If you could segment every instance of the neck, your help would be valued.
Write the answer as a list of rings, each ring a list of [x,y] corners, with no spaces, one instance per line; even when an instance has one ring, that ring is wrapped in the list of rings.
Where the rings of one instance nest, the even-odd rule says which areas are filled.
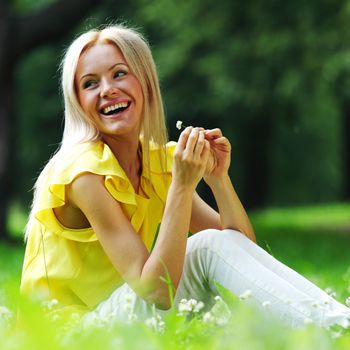
[[[139,140],[135,138],[136,139],[128,139],[104,136],[103,141],[108,144],[108,145],[117,159],[121,167],[122,167],[129,179],[132,179],[140,175],[140,171],[142,170],[142,161],[138,151],[139,149]]]

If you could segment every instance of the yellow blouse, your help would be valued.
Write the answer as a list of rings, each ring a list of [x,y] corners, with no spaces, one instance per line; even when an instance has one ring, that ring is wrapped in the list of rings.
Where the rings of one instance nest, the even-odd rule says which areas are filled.
[[[34,209],[34,216],[29,225],[29,232],[22,273],[21,292],[25,295],[39,299],[57,299],[60,305],[65,307],[72,311],[89,311],[106,298],[119,286],[124,282],[106,255],[92,228],[78,229],[73,229],[65,227],[58,221],[54,213],[53,208],[65,205],[65,186],[70,183],[79,175],[86,172],[94,173],[104,176],[105,187],[113,197],[120,203],[125,214],[149,251],[153,248],[158,226],[162,218],[169,185],[170,185],[173,154],[176,142],[169,142],[166,146],[167,158],[166,167],[160,165],[160,156],[164,151],[154,146],[150,145],[150,175],[144,163],[139,193],[135,193],[132,185],[108,145],[100,141],[75,145],[65,154],[58,157],[55,161],[38,196],[37,205]]]

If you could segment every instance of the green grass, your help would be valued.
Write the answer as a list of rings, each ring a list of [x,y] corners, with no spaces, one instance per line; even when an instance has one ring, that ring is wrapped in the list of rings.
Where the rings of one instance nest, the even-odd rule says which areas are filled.
[[[191,319],[171,313],[165,321],[165,331],[160,333],[150,330],[143,321],[130,326],[119,324],[113,326],[102,324],[86,329],[62,326],[59,320],[52,324],[43,318],[36,306],[26,304],[26,312],[23,317],[22,328],[3,327],[0,319],[0,329],[1,349],[111,349],[254,349],[350,349],[350,331],[338,335],[339,330],[325,331],[312,325],[300,330],[296,330],[285,328],[273,319],[259,314],[225,294],[231,307],[232,316],[227,318],[227,324],[218,326],[214,323],[205,323],[196,315]],[[282,209],[270,209],[254,213],[251,216],[260,246],[270,251],[277,258],[299,272],[323,288],[330,287],[337,292],[337,299],[343,302],[350,293],[350,227],[350,204],[337,204],[324,206]],[[24,245],[13,245],[0,243],[0,305],[4,305],[16,311],[21,267],[23,259]],[[18,230],[23,223],[23,216],[17,209],[12,212],[11,225]]]

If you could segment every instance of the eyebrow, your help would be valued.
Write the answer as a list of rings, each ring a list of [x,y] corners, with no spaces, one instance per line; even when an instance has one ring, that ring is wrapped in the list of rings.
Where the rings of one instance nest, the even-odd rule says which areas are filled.
[[[113,65],[109,68],[108,67],[108,71],[109,71],[113,70],[116,66],[121,65],[128,67],[127,66],[125,63],[117,63]],[[92,73],[86,73],[88,74],[84,74],[79,80],[80,81],[84,78],[89,76],[93,76],[96,74]]]

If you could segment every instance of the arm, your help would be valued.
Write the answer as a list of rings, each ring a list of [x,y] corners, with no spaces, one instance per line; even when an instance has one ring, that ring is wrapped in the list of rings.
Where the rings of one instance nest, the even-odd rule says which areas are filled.
[[[92,174],[85,174],[75,179],[69,187],[67,193],[69,201],[81,210],[89,221],[110,260],[122,277],[135,291],[139,295],[149,302],[153,303],[162,308],[169,308],[168,286],[160,280],[160,276],[165,276],[164,263],[176,288],[179,282],[182,272],[191,213],[193,193],[197,184],[203,176],[209,155],[209,144],[204,138],[204,134],[188,127],[181,135],[174,153],[173,179],[169,189],[164,215],[156,243],[150,255],[139,236],[123,212],[119,203],[115,201],[104,186],[104,179],[100,176]]]
[[[227,174],[219,178],[213,179],[211,181],[207,180],[210,187],[213,193],[219,209],[222,228],[225,229],[233,229],[239,231],[244,234],[250,239],[256,243],[256,238],[251,224],[247,214],[236,193],[228,174]]]
[[[201,200],[194,196],[193,203],[193,209],[191,223],[194,223],[196,227],[202,223],[202,229],[207,228],[218,228],[223,229],[228,228],[240,231],[253,241],[256,242],[255,234],[246,212],[236,193],[228,174],[228,170],[230,165],[231,151],[231,146],[229,142],[222,134],[220,129],[205,130],[206,139],[209,140],[211,147],[211,156],[208,163],[208,169],[205,174],[204,179],[212,191],[218,206],[220,217],[214,215],[217,213]],[[203,228],[205,224],[209,226]]]

